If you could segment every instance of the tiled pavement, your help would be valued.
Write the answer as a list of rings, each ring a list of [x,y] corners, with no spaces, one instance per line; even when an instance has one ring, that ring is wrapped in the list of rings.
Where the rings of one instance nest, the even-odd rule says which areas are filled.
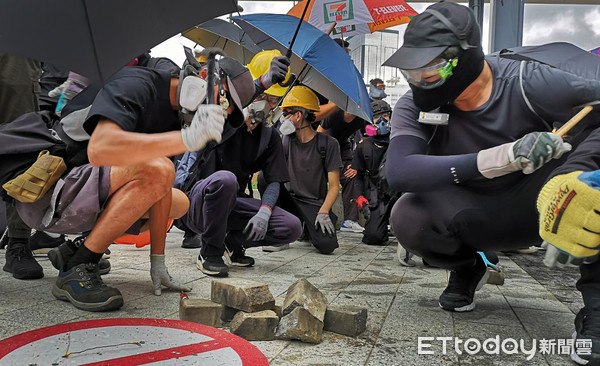
[[[574,312],[580,303],[577,293],[570,290],[571,278],[566,286],[557,281],[549,284],[542,279],[538,281],[528,273],[516,263],[540,263],[541,254],[531,255],[524,261],[501,256],[501,264],[507,273],[505,286],[487,285],[477,294],[477,308],[471,313],[449,313],[438,308],[438,297],[446,285],[447,271],[425,267],[420,263],[414,268],[401,267],[396,258],[396,243],[378,247],[361,244],[359,234],[339,233],[340,247],[331,255],[320,255],[306,242],[294,242],[289,250],[273,253],[264,253],[258,247],[246,251],[257,260],[253,268],[231,268],[230,276],[249,278],[268,284],[274,296],[285,296],[286,288],[300,278],[305,277],[326,295],[330,303],[358,305],[368,307],[367,331],[355,339],[326,332],[323,343],[315,345],[292,341],[253,342],[267,357],[271,365],[565,365],[572,364],[567,355],[537,353],[530,361],[525,354],[487,354],[482,351],[474,355],[455,352],[453,342],[443,354],[442,341],[432,341],[431,355],[418,355],[418,337],[457,337],[463,341],[472,338],[482,341],[499,336],[500,343],[508,338],[525,341],[526,348],[531,349],[532,339],[569,339],[573,329]],[[76,309],[69,304],[55,299],[50,292],[56,273],[46,258],[39,258],[46,275],[42,280],[28,281],[15,280],[7,273],[0,274],[0,339],[38,328],[66,322],[100,318],[129,317],[178,318],[179,293],[164,291],[162,296],[153,296],[149,272],[149,249],[113,244],[111,259],[113,270],[104,279],[107,284],[117,286],[125,297],[125,306],[118,311],[107,313],[89,313]],[[209,298],[211,279],[195,269],[196,250],[185,250],[180,247],[182,233],[174,229],[168,235],[167,262],[171,275],[193,286],[192,297]],[[1,252],[0,266],[4,266],[4,256]]]

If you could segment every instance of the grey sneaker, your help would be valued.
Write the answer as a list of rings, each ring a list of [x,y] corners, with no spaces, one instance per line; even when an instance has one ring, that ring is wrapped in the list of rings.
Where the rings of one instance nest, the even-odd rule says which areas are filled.
[[[413,255],[413,254],[409,252],[399,244],[398,243],[397,252],[397,257],[399,261],[399,263],[403,266],[409,267],[413,267],[416,266],[416,262],[412,259]]]
[[[84,263],[76,266],[67,271],[60,271],[55,284],[52,289],[52,293],[57,299],[70,302],[77,308],[87,311],[103,311],[116,310],[123,306],[123,299],[122,295],[118,289],[106,286],[103,282],[98,271],[98,264],[90,263]]]
[[[290,248],[290,245],[288,244],[281,244],[283,245],[269,246],[262,246],[262,251],[265,252],[277,252],[285,250]]]

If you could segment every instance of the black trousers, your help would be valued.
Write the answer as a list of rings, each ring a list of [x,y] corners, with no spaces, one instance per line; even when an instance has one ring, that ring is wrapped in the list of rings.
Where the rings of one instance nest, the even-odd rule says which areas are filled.
[[[442,268],[455,269],[472,264],[478,251],[494,251],[521,248],[541,243],[538,231],[538,217],[536,206],[538,193],[551,172],[565,160],[560,159],[547,164],[539,170],[523,179],[509,189],[488,191],[479,191],[458,186],[452,186],[442,190],[423,193],[406,193],[397,201],[392,210],[390,222],[394,232],[400,244],[409,251],[422,257],[429,263]],[[581,265],[580,269],[582,277],[577,284],[577,289],[582,293],[586,306],[600,306],[600,262],[587,265]],[[522,174],[518,172],[511,174]]]
[[[369,205],[370,212],[370,216],[365,225],[362,242],[369,245],[385,245],[389,239],[387,226],[388,226],[392,209],[398,197],[379,197],[374,205]]]
[[[309,240],[318,251],[323,254],[330,254],[339,246],[336,233],[329,235],[323,234],[320,228],[317,230],[315,226],[315,222],[320,206],[315,204],[304,202],[290,195],[290,194],[283,186],[280,192],[278,206],[298,217],[302,223]],[[329,214],[331,220],[335,226],[338,217],[331,211]]]

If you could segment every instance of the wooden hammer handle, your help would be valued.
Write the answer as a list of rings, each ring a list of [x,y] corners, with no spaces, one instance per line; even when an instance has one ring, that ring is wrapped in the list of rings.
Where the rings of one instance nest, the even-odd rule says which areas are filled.
[[[589,106],[586,106],[574,116],[555,132],[557,134],[560,136],[564,136],[567,132],[584,118],[593,108],[591,105],[587,105]]]

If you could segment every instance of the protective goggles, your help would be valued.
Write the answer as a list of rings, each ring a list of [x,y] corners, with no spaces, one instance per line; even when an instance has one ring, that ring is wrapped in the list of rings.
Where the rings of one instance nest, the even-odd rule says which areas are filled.
[[[443,84],[449,76],[451,76],[458,62],[458,58],[447,60],[439,58],[423,68],[407,70],[402,69],[401,72],[409,83],[417,87],[424,89],[433,89]]]

